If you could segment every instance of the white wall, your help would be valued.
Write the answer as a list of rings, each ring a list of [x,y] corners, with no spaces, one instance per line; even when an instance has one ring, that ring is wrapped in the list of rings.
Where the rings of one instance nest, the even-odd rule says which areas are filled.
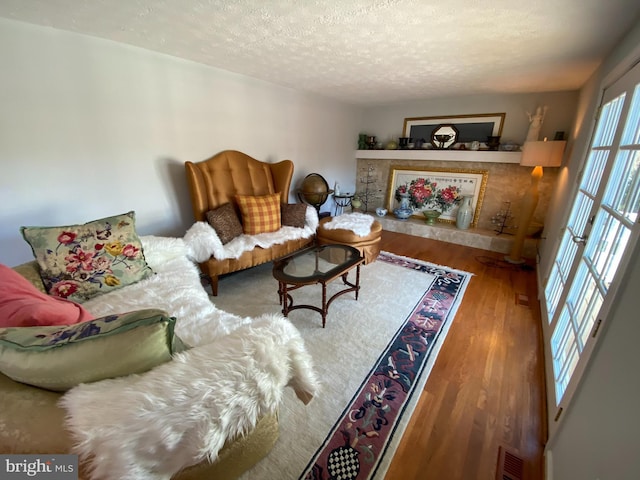
[[[200,161],[224,149],[238,149],[261,160],[276,161],[287,158],[295,162],[293,189],[308,173],[320,172],[332,186],[337,179],[345,190],[355,188],[355,151],[360,113],[357,108],[176,58],[104,40],[8,20],[0,19],[0,246],[0,262],[12,266],[32,259],[31,251],[18,232],[21,225],[59,225],[79,223],[135,209],[139,233],[180,236],[193,222],[183,165],[185,161]]]
[[[605,322],[600,341],[591,357],[580,384],[557,432],[546,447],[552,452],[551,471],[553,480],[634,480],[640,478],[639,434],[640,430],[640,414],[638,407],[640,396],[639,354],[640,324],[638,318],[640,283],[640,246],[627,266],[627,276],[614,301],[614,307]],[[579,111],[577,139],[573,153],[564,175],[566,180],[557,194],[554,220],[548,228],[551,238],[558,237],[566,213],[567,199],[571,192],[589,142],[593,123],[593,113],[599,103],[605,79],[610,79],[640,60],[640,25],[636,21],[636,26],[623,40],[583,90]],[[544,257],[541,264],[548,265],[550,260]],[[545,257],[550,257],[553,253],[550,248]]]

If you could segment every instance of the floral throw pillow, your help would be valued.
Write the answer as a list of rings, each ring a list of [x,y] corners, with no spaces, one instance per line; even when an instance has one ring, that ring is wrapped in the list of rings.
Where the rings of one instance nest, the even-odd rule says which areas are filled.
[[[135,213],[133,212],[97,220],[81,225],[76,225],[53,227],[21,227],[22,235],[29,244],[40,267],[42,280],[49,294],[79,302],[140,281],[153,274],[145,259],[141,243],[135,228]]]
[[[137,311],[111,315],[71,325],[21,327],[0,329],[0,372],[16,381],[55,391],[65,391],[79,384],[143,372],[163,363],[170,361],[174,353],[182,351],[188,348],[174,332],[176,319],[159,309],[146,309]]]

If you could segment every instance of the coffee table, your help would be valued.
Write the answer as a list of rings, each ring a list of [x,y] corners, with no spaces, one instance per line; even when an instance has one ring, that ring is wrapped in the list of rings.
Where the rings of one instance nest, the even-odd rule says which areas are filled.
[[[327,244],[329,245],[315,246],[299,251],[275,261],[273,265],[273,276],[279,283],[278,292],[283,315],[287,316],[290,311],[297,309],[310,309],[322,314],[322,325],[324,329],[329,306],[337,297],[350,292],[355,292],[355,299],[358,301],[360,273],[360,267],[363,263],[364,259],[356,248],[346,245]],[[289,292],[307,285],[318,284],[322,285],[322,307],[306,304],[294,305],[292,297]],[[342,289],[327,299],[327,284],[340,277],[347,288]],[[355,266],[356,272],[355,284],[348,281],[348,274]]]

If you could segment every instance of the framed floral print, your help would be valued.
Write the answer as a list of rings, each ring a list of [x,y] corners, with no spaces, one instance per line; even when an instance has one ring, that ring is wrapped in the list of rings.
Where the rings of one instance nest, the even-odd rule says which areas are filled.
[[[484,170],[401,167],[391,167],[389,189],[387,193],[387,207],[390,212],[399,207],[402,196],[409,196],[409,205],[413,211],[412,215],[423,217],[423,211],[434,209],[442,212],[437,221],[449,223],[455,222],[458,207],[463,196],[472,196],[471,203],[474,213],[471,226],[476,227],[484,197],[488,175],[488,171]]]

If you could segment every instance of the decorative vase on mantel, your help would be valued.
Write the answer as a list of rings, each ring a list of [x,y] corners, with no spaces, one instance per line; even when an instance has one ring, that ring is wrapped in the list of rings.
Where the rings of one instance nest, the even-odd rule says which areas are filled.
[[[441,212],[437,210],[425,210],[422,212],[425,217],[427,226],[428,225],[435,225],[436,220],[441,216]]]
[[[473,216],[473,209],[471,203],[472,197],[468,195],[462,197],[462,201],[457,213],[456,218],[456,225],[458,229],[466,230],[470,227]]]
[[[401,220],[405,220],[409,218],[412,214],[413,210],[410,205],[409,194],[405,193],[406,194],[399,194],[400,198],[400,206],[393,211],[394,215]]]

